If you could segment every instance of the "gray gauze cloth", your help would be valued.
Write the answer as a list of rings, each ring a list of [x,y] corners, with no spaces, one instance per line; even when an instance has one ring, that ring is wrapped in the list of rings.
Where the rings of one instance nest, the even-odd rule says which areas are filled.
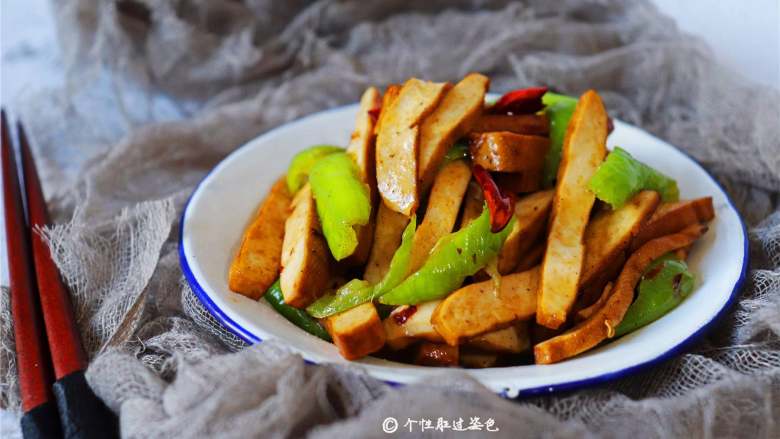
[[[18,107],[30,129],[47,196],[58,224],[44,231],[74,298],[78,321],[91,361],[87,375],[94,390],[120,417],[123,437],[384,437],[382,422],[389,415],[399,420],[398,435],[421,436],[420,420],[494,420],[492,437],[780,437],[780,210],[780,96],[776,90],[756,86],[718,65],[702,42],[680,32],[673,21],[642,1],[444,1],[404,2],[228,0],[64,0],[53,3],[69,74],[65,88],[28,95]],[[493,91],[545,84],[573,96],[593,87],[603,96],[611,115],[642,128],[684,149],[716,176],[734,200],[749,229],[752,258],[748,278],[735,306],[707,335],[682,354],[633,376],[571,393],[512,401],[496,396],[461,371],[444,372],[435,380],[394,389],[364,374],[357,366],[310,365],[278,341],[249,346],[221,328],[204,310],[182,279],[177,253],[178,220],[184,202],[203,175],[236,147],[273,127],[309,113],[356,101],[365,87],[401,82],[410,77],[453,81],[474,70],[490,75]],[[7,291],[0,306],[2,405],[13,410],[18,404]],[[486,434],[484,428],[457,435]]]

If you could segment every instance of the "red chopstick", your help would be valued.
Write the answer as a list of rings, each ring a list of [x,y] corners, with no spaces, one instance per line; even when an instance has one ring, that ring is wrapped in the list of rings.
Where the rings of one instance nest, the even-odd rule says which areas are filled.
[[[86,381],[84,373],[87,361],[76,323],[69,294],[52,259],[50,250],[35,228],[46,226],[49,219],[38,175],[25,130],[21,124],[17,124],[29,222],[25,223],[23,201],[15,159],[6,117],[4,111],[2,115],[3,139],[3,172],[7,230],[14,322],[16,334],[22,398],[25,413],[21,421],[24,437],[108,438],[118,436],[117,418],[94,393]],[[26,371],[37,372],[42,371],[29,377],[21,376]],[[56,380],[52,381],[50,365],[54,366]],[[39,315],[42,310],[45,333]]]
[[[17,367],[21,400],[23,412],[22,425],[25,436],[37,434],[57,433],[59,426],[52,390],[53,378],[51,372],[49,355],[37,300],[35,281],[33,275],[31,254],[27,238],[29,231],[25,219],[24,208],[16,162],[5,111],[0,111],[2,120],[2,165],[4,206],[11,300],[11,311],[13,316]]]
[[[48,337],[48,343],[56,379],[58,380],[74,372],[85,369],[87,362],[73,312],[69,294],[61,280],[59,272],[51,257],[50,249],[36,229],[43,227],[50,222],[40,182],[25,130],[21,124],[17,124],[27,200],[28,215],[31,232],[30,237],[41,307],[47,334],[56,335]]]

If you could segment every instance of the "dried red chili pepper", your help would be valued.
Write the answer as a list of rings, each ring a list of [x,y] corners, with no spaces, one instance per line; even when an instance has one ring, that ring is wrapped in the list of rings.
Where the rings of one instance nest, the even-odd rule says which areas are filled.
[[[381,107],[377,107],[371,109],[367,111],[368,114],[371,119],[375,124],[378,119],[379,115],[381,111]]]
[[[491,225],[491,231],[494,233],[501,231],[508,223],[512,217],[514,210],[514,197],[510,194],[504,194],[489,173],[481,165],[474,165],[473,170],[473,174],[483,191],[483,194],[487,204],[490,215]]]
[[[531,87],[528,88],[511,91],[503,95],[488,111],[491,113],[497,113],[502,114],[506,113],[519,114],[524,114],[535,113],[541,110],[544,106],[542,102],[542,96],[548,91],[548,87]]]
[[[392,315],[393,319],[398,325],[402,325],[417,311],[417,307],[414,305],[409,305],[408,307],[399,311]]]

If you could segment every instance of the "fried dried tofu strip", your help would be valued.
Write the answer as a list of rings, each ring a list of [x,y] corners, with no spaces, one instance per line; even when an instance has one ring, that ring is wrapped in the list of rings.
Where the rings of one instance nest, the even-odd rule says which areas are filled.
[[[484,114],[478,119],[471,129],[471,131],[476,133],[506,131],[518,134],[542,136],[546,137],[549,133],[550,124],[547,116],[534,114],[514,115]]]
[[[378,133],[376,147],[376,161],[377,187],[387,207],[408,217],[414,213],[419,203],[418,178],[418,159],[420,126],[425,118],[434,110],[449,87],[449,83],[439,83],[427,82],[412,78],[405,83],[391,107],[383,109]]]
[[[387,119],[390,112],[389,110],[395,102],[401,90],[401,85],[395,84],[391,84],[386,89],[382,99],[380,110],[377,120],[374,127],[374,133],[375,137],[378,136],[379,131],[383,123],[383,121]]]
[[[457,160],[445,165],[437,175],[429,197],[423,220],[415,232],[412,247],[410,272],[417,271],[427,259],[431,250],[439,239],[453,230],[466,189],[471,178],[471,169],[464,160]]]
[[[568,126],[564,142],[551,216],[551,224],[540,282],[540,292],[536,317],[538,324],[554,329],[560,327],[566,320],[576,298],[585,254],[583,238],[595,197],[587,187],[588,182],[606,156],[607,114],[601,99],[595,91],[589,90],[580,98]]]
[[[370,87],[362,95],[356,119],[355,129],[351,136],[350,142],[347,148],[347,153],[352,156],[358,168],[364,182],[371,185],[375,178],[375,150],[374,139],[375,117],[373,114],[381,108],[381,99],[380,94],[376,88]]]
[[[614,335],[614,330],[623,318],[634,297],[634,290],[646,268],[656,259],[669,252],[689,246],[706,231],[706,226],[695,224],[678,233],[651,240],[645,244],[628,258],[609,295],[603,305],[584,321],[562,334],[538,344],[534,348],[535,360],[537,364],[551,364],[584,352],[594,347],[604,340]]]
[[[292,212],[285,223],[285,233],[282,248],[282,269],[280,277],[280,283],[285,303],[293,307],[302,308],[308,305],[324,294],[332,273],[333,258],[322,235],[314,200],[308,182],[295,196],[291,205]]]
[[[630,244],[651,217],[660,203],[660,195],[654,191],[642,191],[618,209],[609,209],[598,212],[588,224],[585,233],[585,258],[580,283],[581,288],[586,288],[602,273],[608,270],[610,265],[621,265],[624,255]]]
[[[469,184],[463,201],[463,210],[459,224],[459,229],[461,229],[468,225],[471,221],[479,216],[483,210],[485,202],[481,187],[476,183],[478,182],[472,180]]]
[[[513,193],[529,193],[538,191],[542,186],[542,181],[543,169],[537,169],[535,170],[530,170],[517,173],[492,173],[494,179],[499,186],[500,187]]]
[[[493,280],[470,284],[452,293],[436,308],[431,319],[435,329],[449,345],[456,345],[469,338],[509,326],[514,322],[531,318],[536,310],[536,300],[539,272],[538,267],[524,272],[512,274],[502,277],[500,289],[496,295]]]
[[[381,200],[377,201],[376,213],[374,215],[374,220],[369,223],[372,236],[368,259],[364,273],[364,279],[374,284],[381,280],[388,268],[393,255],[400,242],[403,230],[408,222],[408,218],[387,208]],[[390,113],[389,109],[393,106],[400,92],[401,86],[396,84],[392,84],[387,87],[382,98],[381,108],[374,127],[375,141],[381,126]],[[360,245],[356,252],[364,251]],[[363,242],[362,236],[358,236],[359,242]],[[377,190],[374,186],[372,193]],[[362,233],[367,233],[364,229]]]
[[[475,348],[486,352],[512,354],[520,353],[527,350],[531,347],[529,330],[527,322],[519,322],[511,326],[490,332],[471,338],[464,345],[471,348]]]
[[[534,244],[525,252],[521,255],[514,270],[517,273],[529,270],[534,267],[540,264],[542,261],[546,247],[546,242],[543,240],[539,240]]]
[[[281,264],[281,258],[286,219],[288,215],[291,197],[287,189],[285,176],[277,180],[266,197],[261,204],[253,221],[245,231],[240,248],[232,262],[229,270],[228,281],[230,290],[256,300],[260,298],[278,277]]]
[[[375,222],[373,243],[368,261],[364,273],[364,279],[373,284],[378,283],[384,276],[388,269],[393,255],[400,244],[403,231],[409,222],[409,218],[388,208],[380,199]]]
[[[544,137],[518,134],[507,132],[488,132],[479,134],[473,134],[470,138],[470,151],[473,163],[481,166],[487,170],[499,172],[524,172],[541,170],[544,164],[544,160],[550,144],[549,139]]]
[[[609,297],[613,286],[611,282],[608,282],[603,289],[602,293],[596,301],[592,304],[584,308],[578,310],[574,315],[574,321],[579,322],[585,320],[589,317],[603,305]]]
[[[585,237],[585,260],[581,277],[577,303],[578,308],[586,307],[593,303],[603,292],[605,285],[617,277],[629,253],[630,245],[655,211],[660,202],[660,197],[655,191],[642,191],[618,209],[606,209],[599,212],[592,218],[587,227]]]
[[[516,220],[498,256],[498,270],[500,274],[508,274],[514,270],[522,255],[529,250],[544,229],[550,211],[554,190],[548,190],[528,195],[519,200],[515,205],[515,214]]]
[[[705,197],[696,199],[687,200],[671,203],[662,203],[646,224],[642,227],[632,243],[632,249],[636,249],[648,241],[658,237],[677,232],[692,224],[709,222],[715,217],[715,213],[711,197]]]
[[[373,303],[368,302],[323,320],[324,326],[333,339],[333,343],[337,346],[341,355],[348,360],[356,360],[379,350],[384,346],[386,337],[381,321]]]
[[[358,168],[362,179],[369,187],[372,201],[376,204],[375,143],[375,128],[376,112],[380,110],[382,101],[380,94],[376,88],[370,87],[362,95],[356,119],[355,129],[352,134],[347,151],[353,158]],[[356,227],[358,245],[353,253],[344,261],[347,266],[361,266],[365,264],[371,249],[374,233],[374,224],[373,217],[376,209],[372,209],[372,217],[368,224]]]
[[[445,94],[440,103],[432,113],[424,119],[420,132],[420,144],[418,177],[421,189],[425,191],[433,181],[437,171],[447,151],[457,139],[468,133],[483,111],[485,94],[489,86],[489,80],[486,76],[476,73],[471,73],[461,80]]]
[[[387,337],[386,343],[391,349],[398,350],[406,347],[415,341],[422,339],[437,343],[443,342],[442,338],[434,328],[431,322],[432,314],[441,302],[441,300],[436,300],[414,305],[405,305],[397,307],[388,317],[384,319],[383,324]]]

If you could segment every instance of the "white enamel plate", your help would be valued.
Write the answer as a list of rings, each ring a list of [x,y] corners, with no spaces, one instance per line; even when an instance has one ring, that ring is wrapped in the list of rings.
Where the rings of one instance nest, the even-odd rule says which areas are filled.
[[[683,199],[705,196],[713,196],[716,216],[708,232],[695,246],[690,254],[689,265],[696,278],[696,289],[683,303],[661,319],[635,332],[579,356],[555,365],[537,365],[465,370],[485,385],[508,397],[572,389],[624,376],[677,354],[722,314],[733,300],[744,278],[747,264],[747,237],[742,221],[726,194],[710,175],[692,159],[674,147],[636,128],[615,120],[615,129],[608,139],[608,147],[621,146],[637,158],[676,179]],[[275,312],[264,300],[254,301],[229,291],[227,283],[228,266],[237,249],[242,233],[273,182],[284,173],[292,157],[301,150],[316,144],[346,145],[353,128],[357,104],[315,114],[275,129],[251,141],[228,156],[199,184],[184,210],[181,222],[180,255],[182,269],[191,286],[203,304],[221,323],[250,343],[272,338],[281,340],[308,360],[314,362],[344,363],[335,346],[303,331]],[[371,375],[391,383],[411,383],[440,372],[437,368],[416,366],[370,357],[357,362]]]

